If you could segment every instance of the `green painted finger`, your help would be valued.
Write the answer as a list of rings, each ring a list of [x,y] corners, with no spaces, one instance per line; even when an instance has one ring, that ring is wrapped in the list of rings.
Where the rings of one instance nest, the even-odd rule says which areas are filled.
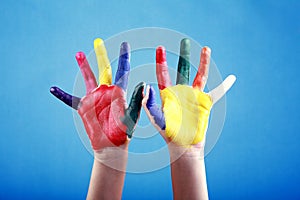
[[[190,40],[186,38],[185,38],[181,40],[180,50],[180,54],[178,64],[178,70],[176,84],[180,84],[187,85],[189,84],[190,63]]]
[[[125,115],[122,121],[127,127],[127,129],[126,134],[127,134],[129,138],[131,138],[135,128],[137,121],[138,120],[142,104],[144,87],[145,87],[145,83],[144,82],[140,82],[135,88],[131,99],[128,107],[125,111]]]

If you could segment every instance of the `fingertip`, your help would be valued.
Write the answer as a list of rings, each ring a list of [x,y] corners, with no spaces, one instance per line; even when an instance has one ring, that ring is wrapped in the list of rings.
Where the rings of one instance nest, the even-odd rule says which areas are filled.
[[[180,54],[183,55],[190,55],[190,40],[187,38],[185,38],[181,40],[180,49]]]
[[[52,94],[55,90],[55,86],[51,86],[53,87],[50,87],[50,91]]]
[[[150,84],[149,95],[154,96],[155,96],[156,92],[155,94],[155,90],[152,85],[151,86]]]
[[[57,94],[59,90],[60,92],[60,89],[56,86],[52,86],[50,89],[50,93],[54,95],[55,97]]]
[[[144,97],[144,92],[145,82],[140,82],[140,83],[136,85],[133,93],[132,96],[136,96],[134,97],[139,96]]]
[[[232,74],[230,75],[226,78],[224,82],[225,82],[229,85],[227,86],[230,87],[234,84],[236,80],[236,76]]]
[[[206,46],[205,45],[202,49],[201,53],[204,54],[209,54],[210,55],[211,54],[211,50],[210,47]]]
[[[157,51],[165,51],[165,47],[161,45],[157,47]]]
[[[156,62],[158,63],[162,63],[166,62],[166,52],[165,47],[161,46],[158,46],[156,50]]]
[[[229,78],[235,82],[236,80],[236,76],[232,74],[227,77]]]
[[[208,70],[208,69],[210,61],[211,54],[211,50],[208,46],[204,46],[201,51],[200,58],[200,69],[205,71],[205,74]]]
[[[75,56],[76,59],[79,66],[83,65],[82,64],[82,62],[83,64],[86,58],[85,54],[82,52],[77,52]]]
[[[101,46],[103,44],[103,40],[99,38],[96,38],[94,41],[94,46],[95,48]]]
[[[121,46],[121,50],[123,50],[123,52],[129,52],[130,50],[130,46],[128,42],[122,42]]]
[[[60,99],[63,97],[65,92],[63,90],[56,86],[52,86],[50,89],[50,93],[56,97]]]
[[[96,53],[96,54],[100,55],[104,55],[106,54],[106,50],[104,45],[104,41],[102,39],[98,38],[97,37],[94,41],[94,49]]]
[[[129,59],[130,57],[130,47],[129,43],[125,42],[123,42],[120,47],[120,56],[122,56],[124,58]]]
[[[181,45],[190,45],[190,40],[187,38],[183,38],[181,41]]]
[[[145,82],[141,82],[135,87],[138,91],[139,89],[139,92],[144,90],[144,88],[146,84]]]

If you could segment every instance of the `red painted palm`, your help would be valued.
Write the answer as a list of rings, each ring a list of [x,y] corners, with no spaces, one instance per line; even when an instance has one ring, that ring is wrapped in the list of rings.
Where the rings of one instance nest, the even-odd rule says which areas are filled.
[[[128,107],[125,98],[125,92],[127,87],[130,68],[130,48],[127,42],[122,43],[120,51],[119,64],[115,79],[115,84],[111,86],[111,70],[104,45],[102,39],[97,39],[94,41],[99,70],[99,81],[100,85],[98,86],[94,75],[83,52],[76,53],[76,58],[80,67],[86,86],[86,96],[80,99],[65,92],[57,87],[52,87],[50,90],[52,94],[68,105],[78,110],[78,112],[81,117],[92,146],[94,150],[99,150],[105,147],[115,146],[119,146],[125,143],[131,137],[139,117],[143,95],[144,83],[137,84]]]

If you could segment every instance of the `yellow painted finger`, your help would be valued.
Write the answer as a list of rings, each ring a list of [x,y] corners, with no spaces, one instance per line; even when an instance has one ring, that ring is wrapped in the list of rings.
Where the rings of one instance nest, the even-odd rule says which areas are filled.
[[[166,124],[166,129],[165,129],[167,137],[171,138],[172,141],[180,145],[185,146],[189,146],[201,142],[205,137],[206,130],[207,130],[210,112],[212,106],[212,102],[211,97],[207,94],[197,89],[188,86],[180,85],[170,87],[166,88],[160,91],[163,103],[163,108]]]
[[[107,53],[103,40],[99,38],[98,38],[94,40],[94,48],[97,60],[99,72],[99,85],[101,84],[111,85],[112,81],[112,72],[109,60],[107,54]]]

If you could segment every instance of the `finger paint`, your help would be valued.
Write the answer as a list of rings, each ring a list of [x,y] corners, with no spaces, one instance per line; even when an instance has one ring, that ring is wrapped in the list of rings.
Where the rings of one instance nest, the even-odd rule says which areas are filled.
[[[55,86],[54,86],[50,88],[50,92],[56,97],[67,105],[77,110],[81,99],[79,97],[73,96],[65,92],[61,89]]]
[[[183,85],[177,85],[170,87],[166,88],[160,91],[163,105],[163,110],[165,118],[166,124],[166,130],[165,128],[166,135],[179,145],[188,146],[186,145],[196,144],[202,141],[204,138],[208,125],[209,116],[212,105],[212,101],[209,95],[191,87]]]
[[[180,84],[187,85],[189,84],[190,64],[190,40],[186,38],[181,41],[180,50],[180,54],[178,64],[178,68],[176,84]]]
[[[169,74],[168,69],[166,58],[166,51],[164,47],[163,46],[159,46],[156,50],[156,73],[158,84],[159,89],[161,90],[172,85]]]
[[[121,45],[120,50],[119,60],[118,64],[118,68],[116,74],[115,81],[115,85],[117,85],[123,89],[125,91],[126,91],[128,83],[128,79],[130,68],[130,47],[128,43],[127,42],[123,42]]]
[[[84,53],[82,52],[78,52],[75,57],[77,61],[81,71],[82,75],[84,79],[86,88],[86,92],[87,94],[91,92],[91,91],[97,87],[97,84],[96,79],[92,71]]]
[[[112,81],[112,72],[109,60],[107,54],[107,53],[103,40],[99,38],[98,38],[94,40],[94,48],[98,65],[99,73],[99,85],[102,84],[111,85]]]
[[[202,91],[203,91],[204,88],[207,80],[208,78],[209,67],[210,63],[211,51],[209,47],[203,47],[201,52],[200,61],[200,62],[196,76],[193,82],[193,87],[198,89]]]

